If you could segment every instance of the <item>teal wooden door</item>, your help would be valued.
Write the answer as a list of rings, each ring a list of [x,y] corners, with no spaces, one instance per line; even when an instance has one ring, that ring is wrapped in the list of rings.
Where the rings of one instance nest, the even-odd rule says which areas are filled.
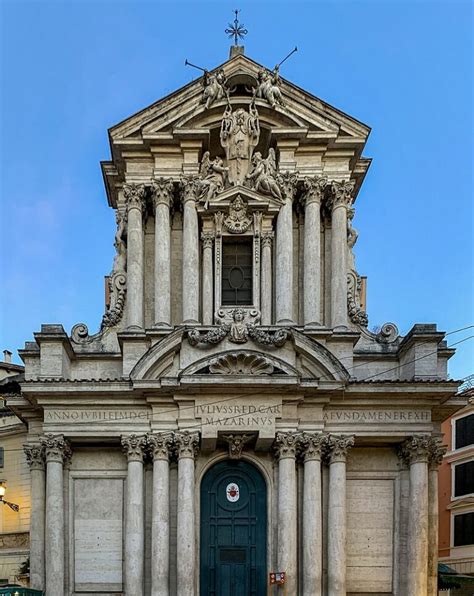
[[[267,498],[265,481],[259,471],[252,465],[243,461],[228,460],[215,465],[205,475],[201,484],[201,511],[200,572],[201,596],[266,596],[266,552]]]

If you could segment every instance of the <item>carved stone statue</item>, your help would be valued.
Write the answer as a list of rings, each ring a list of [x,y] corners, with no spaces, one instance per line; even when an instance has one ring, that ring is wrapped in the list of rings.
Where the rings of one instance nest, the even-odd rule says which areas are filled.
[[[352,225],[352,221],[354,217],[355,213],[355,209],[351,207],[348,209],[347,232],[347,240],[349,248],[352,249],[356,243],[358,238],[358,233],[356,229]]]
[[[200,103],[205,103],[205,108],[208,109],[214,102],[223,98],[227,95],[226,82],[226,77],[223,70],[219,69],[216,73],[210,73],[206,70],[203,78],[204,92]]]
[[[265,99],[270,103],[273,108],[278,104],[280,105],[284,105],[284,101],[279,87],[280,81],[278,65],[272,72],[266,70],[260,70],[258,74],[258,85],[256,95],[257,97]]]
[[[225,180],[228,170],[228,168],[224,166],[222,159],[220,157],[216,157],[211,161],[210,156],[210,152],[206,151],[203,156],[200,168],[200,174],[201,178],[200,185],[200,193],[199,198],[205,202],[204,207],[207,209],[209,201],[213,199],[215,195],[223,190],[225,185]]]
[[[126,272],[126,245],[124,240],[124,236],[126,231],[126,215],[122,214],[117,210],[116,215],[117,228],[115,236],[114,246],[116,250],[116,254],[114,258],[112,271],[111,275],[120,272]]]
[[[245,311],[240,308],[235,308],[232,314],[233,320],[230,325],[229,340],[234,343],[243,343],[247,342],[248,338],[248,326],[245,322]]]
[[[252,163],[253,169],[246,177],[251,183],[256,191],[265,194],[269,194],[282,201],[282,194],[276,179],[277,170],[275,152],[273,148],[270,148],[267,159],[263,159],[260,152],[256,152],[252,159]]]
[[[227,164],[229,171],[229,180],[231,184],[238,185],[242,185],[250,168],[250,164],[254,148],[258,143],[260,132],[258,113],[254,104],[252,103],[248,112],[239,107],[234,113],[230,104],[227,107],[223,116],[220,135],[221,143],[226,152]]]

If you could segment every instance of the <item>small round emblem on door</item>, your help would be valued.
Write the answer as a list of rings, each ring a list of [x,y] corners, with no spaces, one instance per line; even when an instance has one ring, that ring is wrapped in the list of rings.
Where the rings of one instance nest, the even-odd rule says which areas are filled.
[[[240,493],[239,486],[235,483],[231,483],[227,485],[226,490],[226,496],[228,501],[232,502],[236,502],[238,501],[240,497]]]

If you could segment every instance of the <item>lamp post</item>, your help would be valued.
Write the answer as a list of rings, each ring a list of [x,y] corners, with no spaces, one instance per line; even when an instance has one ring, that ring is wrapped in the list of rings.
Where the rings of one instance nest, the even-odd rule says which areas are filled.
[[[10,507],[13,511],[18,512],[20,507],[16,504],[10,502],[4,499],[4,498],[6,491],[6,481],[2,480],[0,480],[0,503],[1,503]]]

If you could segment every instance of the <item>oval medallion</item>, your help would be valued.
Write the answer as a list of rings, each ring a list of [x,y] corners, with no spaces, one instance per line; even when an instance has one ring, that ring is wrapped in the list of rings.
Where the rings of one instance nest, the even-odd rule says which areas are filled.
[[[231,483],[227,485],[226,490],[226,496],[228,501],[232,502],[236,502],[238,501],[240,497],[240,493],[239,486],[235,483]]]

